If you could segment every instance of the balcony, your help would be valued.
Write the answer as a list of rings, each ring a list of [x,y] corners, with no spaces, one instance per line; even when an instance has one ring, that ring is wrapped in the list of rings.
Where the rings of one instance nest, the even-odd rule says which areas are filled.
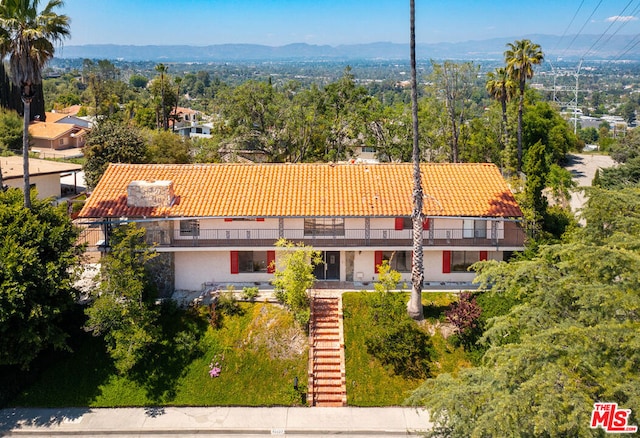
[[[147,240],[161,247],[237,247],[241,248],[262,247],[271,247],[281,237],[294,242],[300,242],[315,247],[412,247],[412,230],[376,229],[367,230],[361,229],[345,229],[329,234],[324,229],[322,234],[311,235],[303,229],[287,229],[282,233],[276,229],[201,229],[182,231],[176,229],[171,231],[157,230],[147,230]],[[473,247],[516,248],[523,248],[525,233],[516,223],[505,223],[505,228],[489,231],[484,236],[472,230],[444,228],[423,231],[423,246],[428,247],[458,247],[469,246]]]

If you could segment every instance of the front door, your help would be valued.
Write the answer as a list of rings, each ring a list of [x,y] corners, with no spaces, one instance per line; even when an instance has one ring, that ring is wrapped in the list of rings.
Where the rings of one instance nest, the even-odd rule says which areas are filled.
[[[317,280],[340,280],[340,251],[326,251],[322,253],[323,264],[322,262],[315,267],[314,274]]]

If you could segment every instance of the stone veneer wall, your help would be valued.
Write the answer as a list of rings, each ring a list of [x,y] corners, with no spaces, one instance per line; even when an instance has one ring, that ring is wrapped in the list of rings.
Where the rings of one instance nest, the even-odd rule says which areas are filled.
[[[147,265],[151,278],[151,281],[156,285],[158,293],[158,298],[170,298],[175,290],[175,272],[174,253],[158,253],[155,258],[149,261]]]
[[[174,198],[174,190],[172,181],[132,181],[127,188],[127,205],[130,207],[168,207],[172,205]]]

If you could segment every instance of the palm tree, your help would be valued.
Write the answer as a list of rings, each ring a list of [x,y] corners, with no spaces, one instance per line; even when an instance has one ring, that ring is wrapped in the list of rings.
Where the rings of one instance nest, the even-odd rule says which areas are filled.
[[[418,131],[418,108],[415,40],[415,0],[410,0],[410,40],[411,62],[411,89],[413,136],[413,150],[412,154],[413,166],[413,210],[412,214],[413,224],[413,250],[412,273],[412,290],[410,299],[407,306],[409,316],[416,320],[422,320],[424,317],[421,296],[424,277],[423,260],[423,243],[422,239],[423,227],[423,193],[421,181],[419,140]]]
[[[515,84],[509,75],[506,68],[502,67],[494,69],[496,71],[487,73],[486,89],[490,96],[501,104],[502,114],[501,139],[503,147],[506,147],[509,140],[507,125],[507,104],[515,94],[516,90]]]
[[[53,58],[55,50],[54,43],[59,42],[65,37],[69,35],[69,16],[56,14],[55,9],[63,5],[63,0],[49,0],[44,9],[38,12],[40,0],[0,0],[0,55],[9,57],[9,63],[12,83],[20,88],[22,101],[24,105],[23,123],[24,203],[26,208],[31,208],[29,172],[29,146],[28,129],[30,117],[30,106],[38,85],[42,83],[41,71],[47,61]]]
[[[504,52],[505,60],[507,67],[507,72],[514,82],[518,85],[519,91],[518,126],[517,136],[518,158],[518,171],[520,171],[522,166],[522,121],[524,102],[524,97],[526,81],[533,77],[533,66],[539,64],[543,61],[544,56],[539,45],[533,43],[527,39],[522,40],[517,40],[513,43],[507,44],[508,49]]]

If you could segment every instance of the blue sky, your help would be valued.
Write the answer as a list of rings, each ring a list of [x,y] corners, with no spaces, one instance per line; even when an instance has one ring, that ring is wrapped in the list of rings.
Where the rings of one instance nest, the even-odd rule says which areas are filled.
[[[65,45],[102,44],[166,45],[173,44],[203,45],[231,43],[252,43],[276,46],[299,42],[334,45],[375,42],[407,42],[409,37],[409,0],[173,0],[66,0],[65,6],[58,11],[71,17],[71,38],[65,41]],[[532,34],[575,34],[582,28],[582,34],[601,34],[611,25],[609,33],[615,32],[624,20],[618,34],[640,34],[640,0],[540,0],[533,2],[521,2],[513,0],[444,0],[436,1],[416,0],[416,39],[418,43],[456,42],[497,37],[519,37]]]

